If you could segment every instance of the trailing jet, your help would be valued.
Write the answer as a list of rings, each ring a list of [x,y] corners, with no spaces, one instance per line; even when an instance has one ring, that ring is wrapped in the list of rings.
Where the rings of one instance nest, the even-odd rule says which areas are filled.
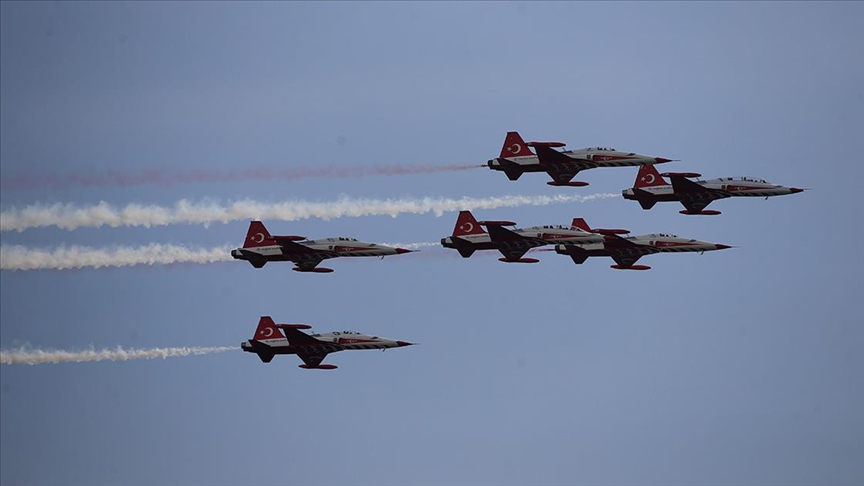
[[[579,218],[573,220],[573,225],[582,229],[604,235],[605,241],[601,243],[584,245],[560,244],[555,246],[556,253],[569,255],[576,264],[583,264],[588,257],[597,256],[609,256],[617,263],[610,267],[615,269],[648,270],[650,266],[634,264],[643,256],[661,252],[700,252],[726,249],[731,247],[727,245],[700,241],[693,239],[680,238],[675,235],[663,234],[653,234],[625,237],[619,236],[630,231],[619,229],[608,230],[600,229],[591,229],[583,219]]]
[[[354,331],[342,331],[320,334],[306,334],[300,330],[312,328],[305,324],[275,324],[271,316],[261,316],[254,337],[241,343],[241,350],[258,354],[262,362],[268,363],[278,354],[296,354],[305,363],[298,366],[305,369],[337,369],[336,365],[321,363],[327,354],[347,350],[370,349],[385,349],[412,345],[412,343],[364,335]]]
[[[538,226],[521,229],[508,230],[503,226],[515,226],[515,223],[507,221],[477,221],[470,211],[460,211],[452,236],[440,239],[443,247],[457,249],[464,259],[469,257],[477,250],[496,249],[504,255],[498,260],[504,262],[537,263],[538,259],[522,257],[531,248],[562,242],[571,243],[582,243],[603,242],[603,236],[589,232],[579,228],[556,225]],[[482,229],[482,225],[488,227],[488,233]]]
[[[638,201],[644,210],[650,210],[658,201],[679,201],[686,209],[678,212],[688,215],[718,215],[720,211],[703,209],[714,200],[732,197],[769,197],[803,192],[803,189],[772,184],[764,180],[745,177],[735,178],[730,177],[707,180],[698,180],[692,181],[688,179],[702,177],[697,173],[659,173],[652,165],[646,165],[639,168],[633,188],[623,190],[622,194],[625,199]],[[666,182],[664,176],[670,177],[671,184]]]
[[[553,150],[565,146],[563,142],[524,142],[521,136],[515,132],[508,132],[499,157],[488,161],[487,164],[490,169],[504,171],[509,179],[515,181],[525,172],[547,172],[553,180],[546,183],[553,186],[572,186],[577,187],[588,186],[587,182],[572,180],[579,171],[601,167],[610,167],[633,166],[670,162],[671,159],[618,151],[613,148],[595,147],[564,151]],[[534,147],[537,151],[536,156],[528,147]]]
[[[261,221],[251,221],[243,247],[232,250],[231,254],[234,259],[249,261],[256,268],[261,268],[269,261],[292,261],[296,265],[293,270],[300,272],[328,273],[334,271],[329,268],[316,267],[320,262],[326,259],[339,257],[384,256],[408,253],[414,250],[392,247],[380,244],[363,242],[353,238],[339,237],[309,240],[302,236],[271,236]]]

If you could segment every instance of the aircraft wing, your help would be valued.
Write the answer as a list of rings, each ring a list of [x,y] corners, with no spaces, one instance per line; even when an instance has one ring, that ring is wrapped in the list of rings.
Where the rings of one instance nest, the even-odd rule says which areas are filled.
[[[305,346],[323,344],[323,342],[297,329],[284,326],[280,328],[285,335],[291,346]]]
[[[535,147],[540,165],[544,167],[546,171],[555,182],[562,183],[568,183],[579,171],[595,167],[595,165],[589,161],[584,159],[576,159],[568,156],[549,147],[542,146]]]
[[[695,212],[700,212],[713,201],[719,199],[727,198],[731,196],[728,192],[717,189],[708,188],[680,176],[670,176],[671,181],[674,193],[679,197],[682,204],[688,211]]]
[[[319,366],[329,352],[324,351],[308,350],[303,350],[305,351],[298,352],[298,356],[308,367],[315,368]]]
[[[636,263],[642,256],[659,252],[656,248],[645,245],[634,245],[634,247],[624,247],[616,249],[610,252],[611,257],[620,267],[629,267]]]
[[[487,225],[487,227],[491,241],[497,245],[499,251],[507,258],[513,260],[521,259],[529,249],[547,244],[547,242],[539,239],[526,237],[505,228],[499,225]]]
[[[338,253],[327,250],[317,250],[290,240],[284,239],[276,240],[281,248],[282,254],[288,259],[296,264],[298,268],[305,270],[310,270],[315,268],[322,261],[326,259],[338,257]]]
[[[653,246],[635,243],[628,239],[615,235],[606,235],[606,240],[604,246],[610,257],[621,267],[630,267],[644,255],[658,253],[660,250]]]

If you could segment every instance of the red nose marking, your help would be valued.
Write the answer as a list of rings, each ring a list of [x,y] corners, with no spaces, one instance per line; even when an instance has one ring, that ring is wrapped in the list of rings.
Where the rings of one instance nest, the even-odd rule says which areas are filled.
[[[655,157],[655,159],[654,159],[656,163],[663,163],[670,162],[673,160],[661,157]]]
[[[715,244],[716,249],[720,250],[725,249],[732,248],[731,246],[723,244]]]
[[[803,189],[799,188],[790,188],[791,193],[796,193],[803,192]]]
[[[396,248],[396,250],[395,250],[397,254],[401,254],[413,252],[410,250],[402,248]]]
[[[402,341],[396,341],[397,345],[400,347],[413,345],[413,343]]]

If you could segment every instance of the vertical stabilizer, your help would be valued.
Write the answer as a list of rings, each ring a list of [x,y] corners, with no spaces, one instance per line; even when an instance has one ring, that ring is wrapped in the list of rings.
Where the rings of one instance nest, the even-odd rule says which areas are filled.
[[[571,223],[571,227],[581,229],[587,232],[592,232],[591,228],[589,226],[586,221],[582,218],[574,218]]]
[[[648,187],[663,186],[668,185],[668,184],[652,164],[648,164],[640,166],[640,167],[633,187],[641,189]]]
[[[518,132],[512,131],[507,133],[501,152],[500,158],[526,156],[532,156],[534,155],[528,147]]]
[[[251,248],[274,245],[277,244],[261,221],[252,221],[247,232],[246,238],[244,242],[243,248]]]
[[[485,232],[474,217],[470,211],[460,211],[453,232],[453,236],[461,236],[477,234],[484,234]]]
[[[258,341],[281,340],[287,339],[277,327],[275,323],[270,316],[261,316],[258,326],[252,339]]]

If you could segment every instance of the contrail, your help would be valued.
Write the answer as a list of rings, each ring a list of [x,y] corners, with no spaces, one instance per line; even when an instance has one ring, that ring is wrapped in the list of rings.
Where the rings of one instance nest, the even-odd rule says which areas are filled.
[[[204,264],[233,260],[230,254],[231,244],[213,248],[189,248],[181,246],[152,243],[142,247],[122,247],[96,248],[81,246],[73,246],[50,249],[32,248],[20,245],[0,245],[0,270],[34,270],[51,269],[56,270],[111,267],[122,267],[138,265],[164,265],[180,263],[193,263]]]
[[[297,200],[289,200],[273,203],[251,200],[242,200],[226,205],[215,202],[191,202],[187,200],[180,200],[172,207],[153,205],[130,204],[123,207],[116,207],[104,201],[92,206],[77,206],[73,204],[33,205],[0,211],[0,232],[54,226],[71,231],[83,227],[152,227],[179,224],[199,224],[208,225],[212,223],[254,219],[292,221],[315,217],[327,220],[332,218],[388,215],[394,217],[404,213],[415,214],[432,213],[438,216],[451,211],[523,206],[528,205],[538,206],[619,197],[617,193],[599,193],[585,196],[577,195],[536,196],[512,195],[483,198],[464,197],[457,199],[445,198],[357,199],[345,197],[329,202],[313,202]]]
[[[112,349],[75,351],[55,350],[29,350],[22,348],[15,350],[0,350],[0,364],[11,365],[27,365],[90,362],[99,361],[125,361],[137,359],[151,359],[210,354],[224,352],[237,349],[237,347],[182,347],[143,349],[124,349],[119,347]]]
[[[50,249],[29,247],[21,245],[8,245],[0,246],[0,270],[7,271],[62,270],[90,268],[112,268],[142,265],[169,265],[181,263],[206,264],[233,261],[229,251],[235,246],[227,245],[210,248],[190,248],[184,246],[152,243],[145,246],[135,247],[119,247],[97,248],[73,245]],[[423,253],[424,257],[458,256],[457,252],[452,252],[442,247],[439,242],[423,242],[403,243],[384,243],[384,245],[415,250],[432,250],[429,254]],[[531,251],[554,251],[550,249],[532,249]],[[486,253],[478,251],[478,255]],[[488,254],[498,254],[493,251]]]
[[[387,176],[425,174],[444,172],[464,171],[487,166],[475,164],[471,165],[423,165],[419,166],[397,165],[362,167],[329,166],[322,167],[262,168],[252,168],[241,171],[202,170],[185,172],[172,172],[159,169],[153,169],[135,173],[112,171],[91,173],[47,174],[25,174],[3,177],[0,181],[0,189],[62,189],[72,187],[126,187],[144,185],[154,185],[171,186],[180,184],[201,183],[238,182],[256,180],[271,180],[294,181],[309,178],[359,178],[371,176]]]

